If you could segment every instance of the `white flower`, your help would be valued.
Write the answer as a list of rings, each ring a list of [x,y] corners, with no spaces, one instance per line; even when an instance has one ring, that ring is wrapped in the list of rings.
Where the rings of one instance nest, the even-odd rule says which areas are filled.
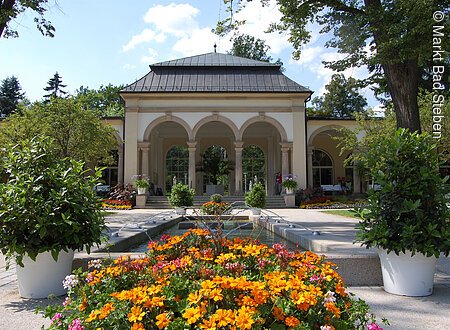
[[[78,283],[78,279],[76,275],[67,275],[62,283],[63,283],[63,288],[69,290],[75,287]]]

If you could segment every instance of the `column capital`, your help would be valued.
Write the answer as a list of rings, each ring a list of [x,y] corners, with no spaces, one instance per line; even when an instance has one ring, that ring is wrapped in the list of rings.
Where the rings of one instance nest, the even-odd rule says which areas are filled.
[[[151,142],[147,142],[145,141],[143,142],[138,142],[138,147],[141,151],[142,150],[146,148],[149,149],[151,144],[149,143]]]
[[[244,143],[243,141],[235,141],[234,144],[235,148],[238,149],[236,148],[241,148],[242,150]]]
[[[293,142],[280,142],[281,149],[282,148],[286,148],[291,149],[293,146]]]
[[[197,142],[198,141],[189,141],[187,142],[186,142],[188,146],[188,148],[196,148]]]
[[[311,145],[307,146],[307,153],[309,154],[313,154],[314,148],[315,150],[314,146],[309,146]]]

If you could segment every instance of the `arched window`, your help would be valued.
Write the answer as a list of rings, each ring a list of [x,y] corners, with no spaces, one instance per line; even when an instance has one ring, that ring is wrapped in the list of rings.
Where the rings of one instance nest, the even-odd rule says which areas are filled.
[[[250,181],[254,182],[255,176],[259,182],[265,185],[266,177],[266,164],[265,155],[263,151],[259,146],[255,145],[251,145],[244,147],[242,154],[242,169],[244,177],[246,188]]]
[[[321,150],[313,150],[313,181],[314,187],[319,187],[322,185],[329,185],[333,184],[333,166],[331,158],[327,153]]]
[[[189,160],[189,153],[187,147],[179,145],[174,146],[168,150],[166,158],[166,192],[169,192],[175,180],[184,184],[187,184],[188,180]]]
[[[105,167],[103,171],[102,172],[102,180],[104,181],[105,185],[112,187],[116,186],[118,183],[118,169],[119,157],[118,150],[111,150],[110,153],[110,157],[106,163],[101,161],[100,160],[100,165],[101,167]]]

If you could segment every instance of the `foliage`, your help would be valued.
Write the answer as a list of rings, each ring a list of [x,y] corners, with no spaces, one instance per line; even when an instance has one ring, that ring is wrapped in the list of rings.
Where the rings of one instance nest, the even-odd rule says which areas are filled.
[[[91,262],[89,272],[75,274],[76,281],[70,281],[68,297],[62,306],[47,306],[45,316],[52,319],[51,329],[66,329],[75,322],[87,329],[169,329],[318,329],[322,327],[341,329],[365,329],[368,325],[375,329],[375,316],[369,314],[369,307],[364,301],[352,299],[348,293],[343,281],[330,262],[311,252],[298,253],[290,252],[282,244],[275,244],[270,248],[251,239],[221,240],[222,250],[216,253],[210,231],[200,229],[187,231],[183,236],[165,236],[158,242],[150,242],[147,257],[133,260],[129,257],[122,257],[112,262],[97,260]]]
[[[68,157],[85,162],[85,163],[93,166],[97,165],[100,161],[105,164],[112,160],[110,150],[117,148],[117,141],[114,136],[114,128],[103,124],[96,115],[89,111],[83,110],[78,102],[72,98],[56,98],[47,103],[37,102],[33,104],[28,108],[22,109],[20,113],[11,116],[6,120],[2,122],[2,128],[0,131],[0,145],[8,143],[18,143],[25,139],[29,139],[39,135],[50,136],[53,140],[53,151],[56,158],[64,158]]]
[[[49,93],[43,96],[46,100],[46,102],[49,102],[51,98],[56,98],[61,97],[67,94],[68,93],[62,89],[66,87],[66,85],[62,84],[62,77],[56,72],[53,77],[49,79],[47,83],[47,87],[44,88],[44,90]]]
[[[126,200],[106,199],[102,201],[102,207],[106,209],[124,209],[129,210],[127,209],[132,209],[133,206],[131,201],[127,200]]]
[[[309,188],[301,189],[296,190],[295,195],[296,205],[301,205],[299,204],[303,201],[309,200],[314,197],[322,197],[323,195],[323,190],[319,187],[314,187]]]
[[[357,240],[368,247],[378,247],[398,254],[407,250],[413,253],[419,252],[429,256],[433,255],[439,257],[441,252],[448,256],[450,249],[450,212],[447,206],[450,189],[446,182],[448,178],[441,179],[438,170],[439,161],[435,143],[428,134],[409,133],[406,129],[398,129],[395,134],[388,138],[381,144],[371,150],[367,157],[367,164],[375,181],[381,185],[381,191],[370,191],[368,199],[367,213],[360,213],[361,221],[358,226],[359,232],[357,236]]]
[[[22,89],[17,78],[14,75],[3,80],[0,86],[0,118],[3,116],[8,116],[12,113],[16,112],[20,102],[24,99],[24,93],[20,91]]]
[[[120,90],[124,87],[123,85],[115,86],[111,84],[104,86],[102,85],[98,90],[90,89],[87,87],[81,86],[76,92],[75,98],[80,102],[82,107],[95,113],[100,117],[124,116],[124,109],[125,103],[119,94]]]
[[[331,196],[322,197],[315,197],[309,200],[301,202],[299,207],[302,209],[329,209],[327,208],[336,209],[342,209],[355,208],[355,207],[364,209],[368,201],[359,199],[357,200],[349,200],[351,199],[344,200],[340,200]],[[365,213],[365,210],[361,211]]]
[[[48,8],[47,5],[49,0],[35,0],[31,1],[25,0],[0,0],[0,37],[18,37],[18,32],[9,25],[10,22],[15,20],[19,15],[28,10],[34,11],[38,16],[34,18],[34,22],[35,22],[38,30],[45,36],[53,37],[55,30],[50,21],[45,19],[44,15]]]
[[[228,53],[232,55],[250,59],[260,61],[269,62],[273,62],[273,58],[267,54],[270,49],[270,46],[266,45],[265,41],[254,37],[250,35],[242,34],[244,35],[236,35],[233,39],[232,49]],[[280,70],[283,72],[284,71],[283,64],[279,58],[275,63],[281,66]]]
[[[259,182],[255,184],[254,184],[251,191],[247,192],[245,195],[245,201],[247,205],[247,206],[257,208],[264,208],[266,204],[266,194],[265,189],[262,184]]]
[[[286,189],[296,190],[295,189],[297,188],[298,184],[293,178],[290,177],[288,178],[282,182],[282,187]]]
[[[220,194],[214,194],[210,196],[210,201],[218,203],[222,202],[223,198],[224,197]]]
[[[58,159],[50,152],[52,143],[48,138],[41,138],[37,137],[31,140],[25,140],[18,144],[7,146],[2,158],[1,166],[1,173],[6,173],[6,182],[0,185],[0,250],[8,260],[15,258],[16,262],[21,265],[24,253],[34,260],[38,254],[49,250],[55,259],[59,251],[68,249],[79,250],[86,248],[88,253],[92,245],[101,243],[102,231],[106,229],[100,202],[93,188],[101,177],[101,172],[98,168],[93,176],[88,176],[83,163],[68,159]]]
[[[134,181],[135,186],[139,188],[149,188],[150,185],[148,180],[146,179],[138,179]]]
[[[173,185],[169,196],[168,197],[169,202],[172,206],[173,207],[183,207],[192,206],[195,193],[195,191],[194,190],[189,188],[188,186],[181,183],[175,183],[177,184]]]
[[[449,34],[450,25],[446,24],[449,11],[448,3],[444,1],[415,0],[373,1],[336,0],[308,1],[277,0],[282,17],[280,21],[272,24],[270,31],[289,32],[289,40],[294,49],[293,57],[298,59],[304,46],[311,38],[310,23],[317,23],[321,25],[321,33],[333,32],[333,37],[326,43],[327,47],[337,48],[339,53],[344,54],[343,58],[333,62],[324,63],[331,69],[341,71],[353,67],[367,66],[372,75],[364,81],[367,85],[376,84],[381,80],[385,80],[394,105],[398,127],[404,127],[413,130],[420,130],[417,97],[420,67],[432,58],[435,65],[444,62],[446,53],[434,55],[433,41],[436,41],[443,51],[449,48],[449,39],[445,37],[434,39],[430,37],[436,21],[432,19],[434,11],[442,11],[444,19],[441,32],[443,37]],[[228,7],[229,16],[217,24],[216,33],[223,35],[236,29],[245,22],[235,20],[235,13],[244,7],[248,0],[238,0],[234,1],[224,0]],[[262,4],[267,4],[267,0],[260,0]]]
[[[122,201],[128,201],[132,203],[132,205],[135,205],[136,191],[135,191],[133,186],[129,184],[125,185],[121,184],[117,184],[117,185],[111,188],[109,195],[109,199],[117,200]]]
[[[234,169],[232,162],[226,158],[226,153],[224,148],[216,145],[213,145],[207,149],[201,156],[202,160],[201,162],[197,164],[196,169],[197,171],[202,172],[207,176],[212,184],[217,185],[223,176],[228,176],[229,172]]]
[[[355,112],[361,113],[365,112],[365,107],[367,106],[367,102],[364,96],[359,93],[360,86],[357,80],[351,77],[347,79],[343,74],[335,74],[331,77],[331,81],[325,86],[326,92],[323,96],[315,97],[312,101],[314,109],[308,115],[335,117],[338,118],[349,118],[354,117]]]

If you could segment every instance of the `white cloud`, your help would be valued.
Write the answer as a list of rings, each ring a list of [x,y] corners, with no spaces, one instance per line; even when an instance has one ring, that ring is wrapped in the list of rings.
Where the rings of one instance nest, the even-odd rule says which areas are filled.
[[[204,53],[208,53],[214,51],[213,47],[218,37],[212,33],[210,28],[195,29],[191,34],[180,39],[176,42],[172,48],[175,51],[180,53],[184,56],[189,56],[196,55]]]
[[[141,57],[141,62],[143,63],[147,63],[152,64],[158,62],[157,57],[158,54],[156,50],[151,48],[149,48],[148,51],[148,55],[145,55]]]
[[[150,8],[144,16],[144,21],[147,23],[154,24],[157,30],[165,34],[169,34],[180,37],[185,36],[194,30],[198,28],[198,22],[193,18],[198,14],[199,10],[189,4],[175,4],[173,3],[167,6],[159,5]]]
[[[306,47],[302,50],[300,59],[298,60],[291,60],[290,63],[292,63],[300,65],[306,64],[314,61],[318,59],[320,59],[320,54],[324,52],[324,48],[320,46],[316,46],[314,47]]]
[[[124,52],[128,51],[134,48],[139,44],[151,41],[156,39],[156,33],[152,30],[148,29],[144,29],[140,34],[133,36],[132,37],[130,41],[125,45],[122,48]]]
[[[127,63],[127,65],[126,63],[123,67],[124,70],[132,70],[136,68],[136,66],[132,64]]]

